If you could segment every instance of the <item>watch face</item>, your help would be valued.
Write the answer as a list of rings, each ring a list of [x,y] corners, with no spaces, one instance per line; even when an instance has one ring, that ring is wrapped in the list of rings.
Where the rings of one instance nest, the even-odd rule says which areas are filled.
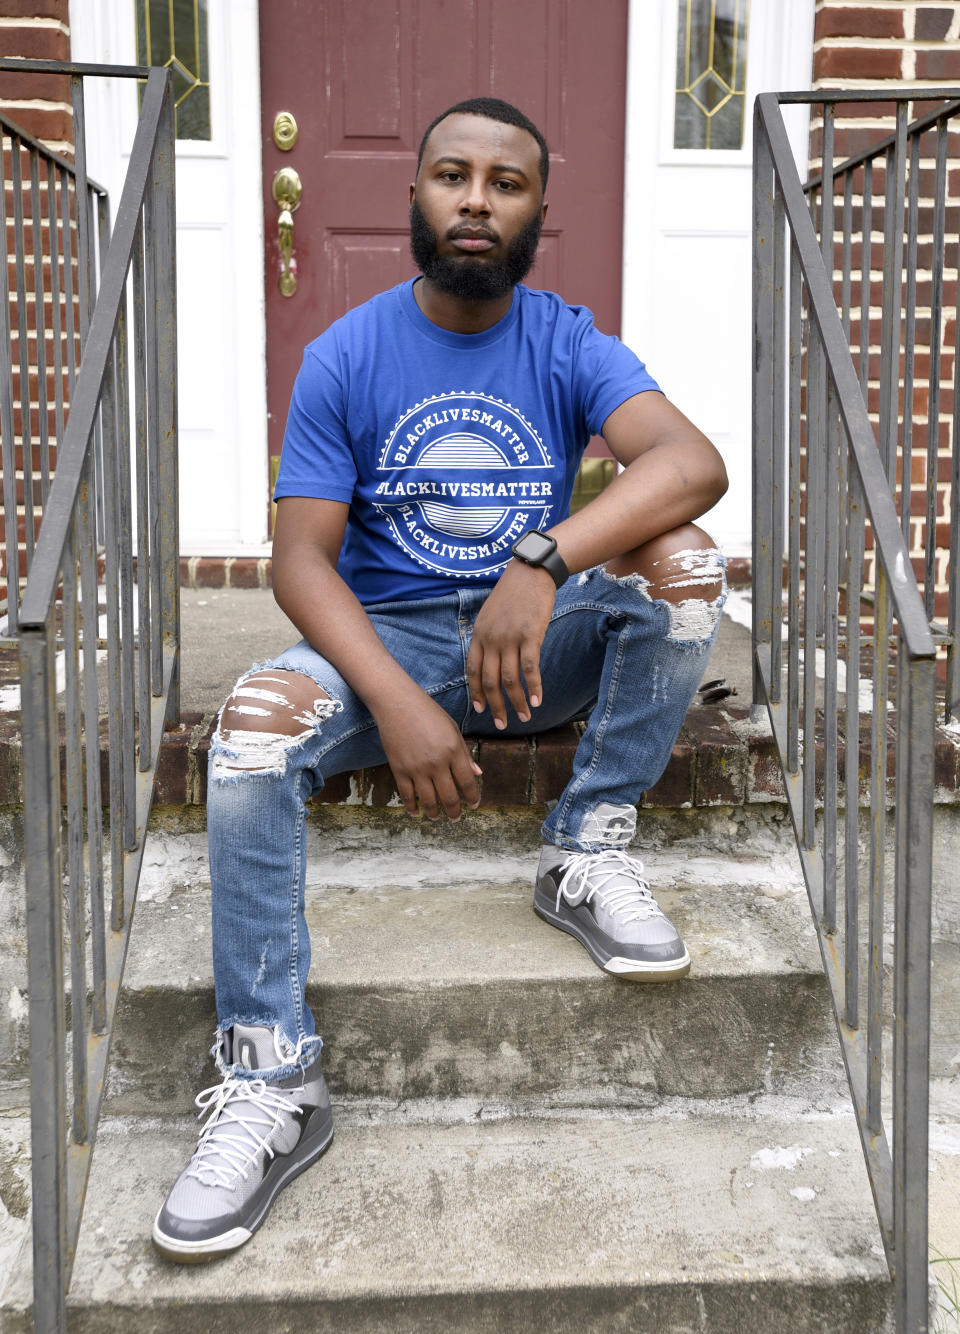
[[[536,531],[532,531],[525,534],[515,545],[514,551],[524,560],[538,564],[552,553],[557,548],[554,540]]]

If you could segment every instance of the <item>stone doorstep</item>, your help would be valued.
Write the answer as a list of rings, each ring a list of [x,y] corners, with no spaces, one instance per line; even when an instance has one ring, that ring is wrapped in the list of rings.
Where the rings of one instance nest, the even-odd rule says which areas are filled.
[[[696,704],[689,709],[666,770],[657,784],[643,795],[642,807],[682,809],[785,801],[785,794],[774,741],[766,725],[750,724],[747,708]],[[570,774],[579,735],[573,724],[526,738],[494,738],[475,741],[473,750],[483,771],[481,806],[537,806],[559,798]],[[166,732],[156,781],[155,804],[162,806],[203,805],[206,797],[207,759],[217,714],[184,711],[179,726]],[[327,782],[321,800],[330,804],[386,806],[401,804],[388,765],[336,775]],[[0,715],[0,806],[21,803],[21,740],[18,714]],[[937,802],[960,802],[960,739],[937,727],[935,742],[934,769]],[[861,717],[859,770],[861,805],[869,801],[870,722]],[[894,798],[896,715],[889,715],[887,767],[889,800]],[[100,748],[104,803],[108,802],[109,749],[105,721],[101,723]],[[822,727],[818,722],[818,801],[822,800],[823,750]],[[842,800],[846,748],[841,738],[838,753],[839,792]]]

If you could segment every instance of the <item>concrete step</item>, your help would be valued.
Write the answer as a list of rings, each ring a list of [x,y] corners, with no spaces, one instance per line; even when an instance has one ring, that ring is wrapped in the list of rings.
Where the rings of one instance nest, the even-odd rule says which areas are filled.
[[[250,1329],[376,1334],[472,1334],[552,1328],[563,1331],[694,1331],[733,1334],[788,1330],[795,1334],[878,1334],[892,1330],[890,1288],[853,1118],[669,1110],[666,1114],[505,1117],[495,1108],[477,1107],[468,1121],[341,1115],[329,1154],[282,1193],[267,1223],[243,1251],[209,1266],[177,1268],[155,1256],[149,1238],[154,1213],[193,1146],[195,1130],[185,1122],[107,1121],[98,1141],[69,1302],[73,1334],[201,1334]],[[28,1334],[29,1264],[18,1265],[4,1303],[4,1331]]]
[[[336,1096],[405,1099],[431,1096],[548,1097],[558,1104],[635,1105],[667,1096],[720,1097],[745,1093],[842,1090],[842,1072],[805,894],[785,868],[751,860],[692,859],[649,866],[659,900],[681,930],[695,962],[690,976],[679,984],[634,985],[600,972],[576,941],[536,919],[531,906],[537,854],[459,857],[451,869],[450,850],[418,846],[405,860],[399,848],[375,847],[356,861],[346,852],[322,867],[327,883],[309,888],[307,913],[314,951],[308,997],[325,1040],[325,1069]],[[187,1111],[198,1088],[214,1080],[208,1053],[215,1024],[208,891],[203,883],[168,889],[138,905],[111,1064],[109,1093],[115,1112]]]

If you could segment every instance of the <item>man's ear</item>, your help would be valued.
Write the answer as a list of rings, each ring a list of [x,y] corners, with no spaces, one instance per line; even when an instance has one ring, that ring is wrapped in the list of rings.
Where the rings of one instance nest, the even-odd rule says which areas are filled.
[[[548,207],[548,203],[543,203],[541,207],[541,224],[545,221],[547,215]]]
[[[412,206],[415,196],[415,183],[411,183],[409,187],[409,204]]]

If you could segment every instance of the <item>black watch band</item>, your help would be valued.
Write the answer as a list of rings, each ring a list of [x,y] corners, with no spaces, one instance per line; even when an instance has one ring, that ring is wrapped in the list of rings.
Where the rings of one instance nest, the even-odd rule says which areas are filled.
[[[555,539],[537,530],[530,530],[515,543],[512,549],[513,556],[526,564],[543,568],[550,574],[559,589],[569,577],[569,571],[558,551]]]

